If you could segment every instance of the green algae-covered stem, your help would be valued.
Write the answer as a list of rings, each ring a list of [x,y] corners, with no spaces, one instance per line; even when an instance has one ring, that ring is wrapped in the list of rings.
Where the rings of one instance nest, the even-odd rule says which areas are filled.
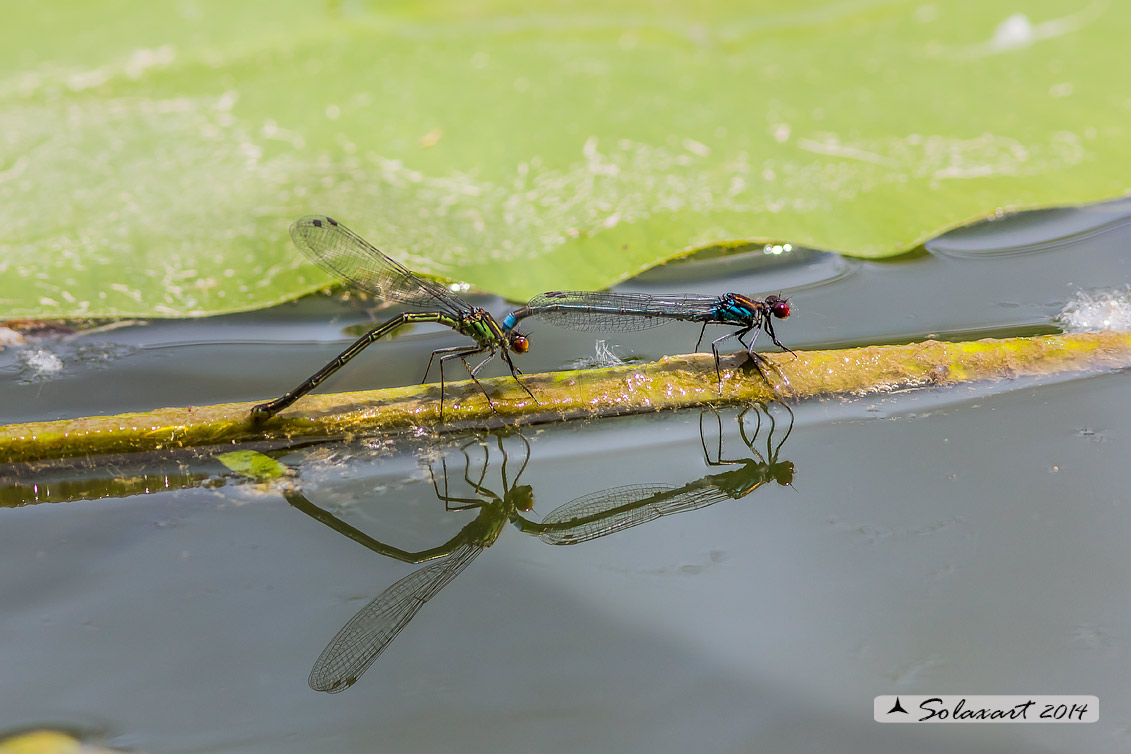
[[[267,439],[293,439],[399,431],[415,426],[447,429],[522,424],[770,400],[775,392],[748,363],[745,353],[723,358],[721,396],[711,354],[671,356],[655,362],[602,369],[525,375],[522,380],[538,399],[532,399],[510,376],[480,380],[494,402],[494,411],[471,381],[447,384],[443,423],[439,419],[439,385],[433,384],[340,394],[308,395],[286,411],[256,428],[249,420],[251,403],[161,409],[152,412],[0,426],[0,463],[238,443]],[[774,367],[766,370],[780,397],[792,400],[835,395],[855,395],[926,386],[1131,366],[1131,333],[1104,332],[951,343],[932,341],[902,345],[764,354]]]

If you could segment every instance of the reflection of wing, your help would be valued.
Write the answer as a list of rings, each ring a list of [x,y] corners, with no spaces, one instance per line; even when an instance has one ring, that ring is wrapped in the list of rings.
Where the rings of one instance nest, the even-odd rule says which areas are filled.
[[[393,584],[356,614],[332,639],[315,662],[309,677],[309,686],[315,690],[336,693],[352,685],[369,667],[423,606],[466,567],[483,549],[482,544],[466,543],[442,561],[417,570]]]
[[[591,540],[672,514],[705,507],[730,498],[725,492],[710,484],[692,483],[679,488],[663,485],[632,485],[614,488],[591,494],[567,503],[551,512],[542,521],[539,537],[550,544],[565,545]]]

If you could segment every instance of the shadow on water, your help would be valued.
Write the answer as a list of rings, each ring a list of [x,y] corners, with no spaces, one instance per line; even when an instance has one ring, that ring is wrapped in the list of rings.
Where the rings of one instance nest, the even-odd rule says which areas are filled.
[[[443,544],[412,552],[379,541],[314,504],[297,486],[289,486],[283,494],[292,506],[374,552],[409,564],[429,563],[393,584],[354,615],[327,645],[315,663],[308,679],[312,689],[336,694],[355,683],[431,598],[462,573],[485,548],[495,543],[506,523],[551,545],[572,545],[600,538],[667,516],[703,508],[725,500],[740,500],[770,481],[785,486],[793,484],[794,463],[780,459],[780,452],[793,427],[793,412],[783,403],[789,425],[782,430],[768,405],[754,404],[734,417],[748,457],[724,458],[723,419],[714,409],[700,413],[699,432],[704,461],[709,468],[726,468],[680,485],[640,484],[616,487],[582,496],[558,507],[538,522],[527,516],[534,507],[534,488],[519,483],[530,461],[531,443],[523,433],[512,430],[477,436],[457,447],[463,458],[462,482],[472,493],[468,496],[451,495],[447,459],[441,456],[437,475],[435,460],[428,463],[433,489],[447,511],[479,510],[476,518]],[[717,423],[716,441],[709,446],[703,420],[711,412]],[[487,486],[488,470],[497,462],[501,494]],[[470,449],[475,445],[483,450],[477,477]],[[754,418],[754,427],[748,432],[749,416]]]

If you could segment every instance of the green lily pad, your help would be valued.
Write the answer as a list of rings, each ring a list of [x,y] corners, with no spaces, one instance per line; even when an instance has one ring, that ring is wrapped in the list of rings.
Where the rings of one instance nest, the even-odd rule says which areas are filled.
[[[781,4],[654,2],[333,3],[195,0],[181,3],[21,0],[0,31],[0,309],[7,317],[194,316],[267,306],[319,288],[328,281],[290,245],[286,228],[299,216],[314,212],[334,215],[409,267],[518,299],[552,288],[602,288],[686,251],[738,241],[777,241],[871,257],[895,254],[947,229],[1005,210],[1088,202],[1119,195],[1131,188],[1127,170],[1128,85],[1118,66],[1131,6],[1110,2],[948,3],[833,1]]]
[[[259,482],[268,482],[286,477],[288,470],[286,466],[271,458],[256,451],[245,450],[227,452],[216,456],[217,460],[230,469],[235,472]]]

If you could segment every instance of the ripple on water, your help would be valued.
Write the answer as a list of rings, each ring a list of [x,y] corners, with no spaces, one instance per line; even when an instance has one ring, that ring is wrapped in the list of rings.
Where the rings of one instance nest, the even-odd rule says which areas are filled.
[[[1108,231],[1131,221],[1131,199],[1124,199],[1083,207],[1032,211],[996,217],[949,232],[925,244],[930,252],[946,256],[959,257],[1012,255],[1043,252],[1088,236]]]

